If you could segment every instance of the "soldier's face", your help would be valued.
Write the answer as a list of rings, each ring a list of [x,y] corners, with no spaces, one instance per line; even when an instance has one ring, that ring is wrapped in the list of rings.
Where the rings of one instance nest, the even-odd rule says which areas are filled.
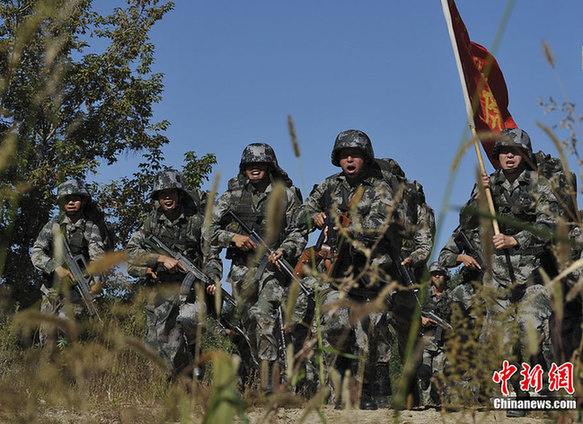
[[[263,180],[267,173],[268,165],[264,163],[251,163],[245,166],[245,173],[248,179],[252,182],[257,182]]]
[[[345,175],[350,176],[355,176],[359,174],[363,169],[365,164],[364,155],[360,149],[352,148],[341,149],[338,155],[340,165]]]
[[[165,212],[170,212],[176,210],[178,206],[179,196],[178,190],[174,189],[168,189],[162,190],[158,193],[158,201],[160,205]]]
[[[64,205],[65,213],[70,216],[79,213],[82,209],[86,201],[86,199],[82,196],[73,194],[71,195],[67,195],[64,200]]]
[[[445,275],[441,273],[431,273],[431,278],[432,284],[436,286],[438,289],[442,289],[444,287],[445,283]]]
[[[510,170],[519,169],[521,163],[523,159],[521,150],[514,147],[508,147],[502,147],[500,151],[499,157],[499,161],[501,166],[503,170]]]

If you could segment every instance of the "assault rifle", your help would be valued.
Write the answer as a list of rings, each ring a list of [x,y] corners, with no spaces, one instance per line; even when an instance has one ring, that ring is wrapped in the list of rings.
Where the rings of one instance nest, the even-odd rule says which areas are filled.
[[[460,228],[455,237],[454,241],[458,248],[474,258],[477,261],[481,268],[482,272],[485,271],[485,267],[486,263],[483,253],[475,247],[462,229]]]
[[[166,245],[156,236],[152,235],[145,241],[149,246],[171,257],[181,263],[186,269],[186,275],[181,284],[180,293],[183,295],[188,295],[195,280],[199,280],[205,284],[205,288],[216,283],[180,252],[176,252]],[[252,345],[248,337],[239,326],[229,322],[228,326],[232,328],[239,336],[243,337],[253,353]],[[226,302],[230,304],[236,309],[237,305],[235,298],[223,288],[221,286],[221,296]],[[255,366],[259,367],[259,363],[252,353],[251,358]]]
[[[182,295],[188,295],[195,280],[199,280],[205,284],[205,288],[216,283],[200,269],[189,260],[189,259],[179,252],[175,252],[166,245],[156,236],[151,236],[145,241],[148,245],[180,262],[186,269],[186,275],[183,280],[180,291]],[[237,306],[235,298],[223,288],[221,286],[221,296],[228,303],[235,307]]]
[[[416,284],[415,276],[414,275],[412,269],[408,267],[402,263],[403,261],[401,257],[401,255],[396,255],[397,259],[397,266],[401,277],[403,282],[405,283],[405,286],[412,286]]]
[[[261,245],[265,250],[267,255],[274,253],[274,250],[270,248],[267,244],[258,233],[247,226],[232,210],[228,210],[228,212],[231,216],[249,236],[255,245]],[[294,274],[293,269],[289,263],[283,258],[280,258],[276,261],[280,268],[290,279],[298,282],[299,286],[302,291],[306,296],[310,296],[310,292],[299,280]]]
[[[453,329],[452,325],[448,322],[441,318],[433,312],[431,311],[423,311],[422,309],[421,315],[434,321],[437,325],[443,329],[447,329],[451,330]]]
[[[422,311],[422,316],[430,319],[436,322],[437,327],[435,331],[434,338],[434,342],[438,343],[442,342],[443,336],[443,331],[446,329],[452,330],[454,328],[449,323],[441,318],[436,314],[434,312]]]
[[[197,267],[185,256],[180,252],[174,251],[160,240],[157,236],[152,235],[145,241],[149,246],[155,250],[173,258],[179,262],[186,270],[186,275],[181,283],[180,294],[183,295],[188,295],[195,281],[196,280],[200,280],[207,286],[215,284],[205,273]]]
[[[62,239],[65,250],[64,258],[66,262],[67,267],[73,276],[74,278],[74,286],[81,296],[91,316],[95,316],[102,325],[103,321],[94,303],[93,297],[90,292],[90,285],[94,277],[85,273],[87,264],[83,254],[75,255],[73,254],[69,245],[64,236],[63,235]]]
[[[338,250],[342,247],[338,240],[338,232],[332,211],[332,202],[330,194],[327,190],[325,193],[325,210],[326,218],[322,229],[315,245],[304,250],[296,266],[293,271],[294,275],[300,279],[303,275],[303,267],[311,265],[314,261],[317,265],[323,258],[325,261],[325,265],[328,275],[332,275],[336,259],[338,259]],[[347,227],[350,222],[348,215],[348,208],[341,208],[344,211],[338,215],[341,227]],[[325,243],[329,250],[322,250]]]
[[[284,326],[282,305],[280,305],[278,309],[278,317],[280,322],[279,329],[279,336],[278,351],[284,370],[287,369],[286,352],[286,348],[289,343],[288,337],[283,327]],[[275,252],[267,244],[258,233],[247,226],[232,210],[228,210],[228,212],[231,216],[248,235],[257,246],[262,246],[265,250],[267,255]],[[282,258],[278,258],[277,263],[283,272],[293,281],[297,281],[303,293],[310,298],[311,294],[307,288],[303,285],[299,279],[294,273],[294,271],[290,264]]]

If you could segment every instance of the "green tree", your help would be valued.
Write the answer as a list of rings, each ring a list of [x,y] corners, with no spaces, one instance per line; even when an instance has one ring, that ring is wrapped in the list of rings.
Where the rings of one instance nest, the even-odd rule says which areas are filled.
[[[111,184],[123,188],[113,207],[130,203],[134,195],[147,187],[146,176],[163,166],[162,147],[169,141],[162,133],[169,125],[168,121],[153,122],[152,106],[160,100],[163,88],[162,74],[152,72],[151,67],[154,60],[154,47],[148,36],[151,27],[174,7],[172,2],[160,3],[156,0],[128,0],[125,8],[115,8],[110,15],[102,16],[92,10],[92,0],[0,0],[0,132],[2,136],[0,151],[0,281],[11,288],[12,296],[25,307],[37,298],[40,279],[29,261],[29,250],[41,228],[48,221],[55,204],[55,187],[66,178],[73,176],[86,176],[102,164],[113,164],[122,153],[133,152],[144,155],[144,162],[135,176]],[[123,214],[128,212],[122,209],[122,217],[115,223],[124,222]]]

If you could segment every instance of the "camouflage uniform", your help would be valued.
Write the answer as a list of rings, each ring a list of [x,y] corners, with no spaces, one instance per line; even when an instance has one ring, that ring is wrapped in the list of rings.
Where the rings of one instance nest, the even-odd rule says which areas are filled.
[[[426,370],[426,375],[421,380],[421,384],[423,392],[423,403],[426,405],[432,402],[440,404],[440,396],[434,384],[430,384],[430,378],[436,374],[443,374],[445,369],[446,355],[444,348],[444,329],[436,324],[429,324],[420,328],[424,346],[423,351],[422,367]],[[428,287],[422,308],[423,312],[433,312],[439,317],[447,322],[450,322],[450,314],[451,292],[447,287],[447,283],[450,278],[450,272],[435,261],[429,268],[430,273],[440,272],[444,274],[446,286],[439,295],[432,284]]]
[[[56,255],[59,250],[54,247],[55,235],[59,233],[64,236],[74,255],[82,254],[87,262],[99,259],[104,253],[104,245],[98,225],[82,216],[73,224],[69,219],[61,207],[61,212],[43,227],[31,250],[31,258],[33,265],[45,275],[46,279],[41,288],[42,295],[41,312],[54,314],[62,318],[69,318],[65,300],[68,298],[72,305],[71,311],[76,319],[80,316],[84,309],[82,298],[77,290],[71,290],[64,294],[62,283],[54,271],[59,266],[66,267],[65,259]],[[88,203],[91,198],[84,183],[77,179],[69,179],[58,186],[57,197],[60,204],[64,202],[66,197],[70,195],[78,195],[84,197]],[[41,324],[39,335],[41,344],[44,345],[49,337],[50,327],[45,324]]]
[[[274,250],[283,249],[285,259],[294,263],[308,240],[295,228],[293,218],[301,202],[301,196],[285,172],[279,167],[274,151],[268,144],[256,143],[247,146],[243,152],[238,176],[229,181],[229,188],[217,201],[213,209],[211,229],[212,244],[220,249],[227,248],[227,258],[232,260],[227,280],[233,285],[233,292],[236,298],[244,327],[252,340],[256,340],[259,359],[271,362],[277,360],[277,340],[274,333],[278,309],[287,292],[287,278],[271,263],[266,263],[266,257],[258,259],[255,251],[245,252],[237,248],[231,240],[235,234],[248,235],[229,215],[227,211],[232,210],[247,226],[266,238],[269,225],[267,221],[267,205],[276,181],[284,182],[284,192],[282,200],[284,216],[278,233],[274,235],[270,248]],[[246,165],[255,163],[264,163],[270,165],[265,178],[270,178],[269,183],[264,191],[259,191],[245,174]]]
[[[462,283],[453,288],[451,294],[452,302],[458,303],[466,316],[470,316],[475,319],[476,317],[474,309],[478,301],[476,298],[476,287],[482,284],[483,274],[483,270],[475,269],[470,269],[464,266],[461,270],[462,278]],[[482,252],[480,227],[477,228],[467,229],[460,225],[454,231],[452,235],[441,250],[438,259],[439,264],[447,268],[453,268],[458,266],[457,257],[461,254],[466,254],[470,255],[470,253],[465,251],[457,240],[460,231],[463,231],[474,248],[478,251]]]
[[[559,213],[558,203],[549,186],[540,182],[537,172],[525,168],[512,184],[506,177],[502,169],[498,169],[490,178],[490,185],[499,220],[500,232],[515,239],[519,244],[508,250],[514,273],[516,283],[512,282],[503,250],[495,250],[492,259],[492,268],[484,280],[484,284],[494,294],[487,306],[487,317],[482,336],[485,340],[498,330],[496,340],[502,339],[504,348],[503,355],[507,357],[514,353],[521,360],[522,349],[526,344],[526,334],[527,326],[533,325],[540,338],[541,351],[547,363],[550,359],[549,319],[551,315],[550,295],[542,283],[538,270],[541,266],[541,258],[548,245],[549,239]],[[496,142],[493,153],[496,158],[503,146],[515,146],[522,150],[525,157],[532,158],[529,136],[524,131],[517,129],[505,130],[502,134],[512,139],[514,144],[505,140]],[[462,216],[468,216],[468,224],[472,223],[472,212],[477,209],[476,189],[472,198],[461,212]],[[526,224],[544,233],[536,234],[520,226]],[[476,228],[480,225],[474,215],[472,227]],[[519,340],[514,342],[510,341],[512,336],[517,336]],[[513,324],[518,324],[518,329],[512,329]],[[549,236],[544,235],[545,230]]]
[[[156,351],[164,360],[168,368],[169,378],[176,376],[193,361],[192,354],[196,338],[197,326],[203,325],[207,308],[206,300],[195,299],[194,287],[188,296],[179,294],[179,288],[185,276],[182,272],[170,273],[157,261],[160,254],[145,242],[149,237],[156,236],[172,250],[183,254],[195,265],[201,267],[212,280],[219,281],[221,275],[210,268],[203,269],[203,264],[209,259],[211,252],[202,248],[205,244],[203,230],[205,193],[197,190],[189,194],[185,189],[181,175],[174,170],[162,171],[157,177],[151,196],[155,205],[138,231],[133,234],[126,247],[128,255],[128,274],[140,278],[143,283],[158,288],[151,294],[146,310],[147,330],[145,340],[147,345]],[[168,218],[158,203],[158,192],[168,189],[176,189],[182,196],[179,202],[181,213],[173,220]],[[147,273],[148,267],[157,274],[158,280],[151,278]]]
[[[393,199],[394,193],[378,168],[373,165],[374,152],[368,136],[361,131],[347,130],[337,136],[332,154],[332,163],[337,166],[341,165],[338,156],[342,149],[359,148],[364,154],[366,162],[363,169],[363,178],[358,186],[352,186],[343,172],[331,176],[315,187],[298,214],[297,223],[304,231],[308,231],[308,225],[314,222],[314,217],[321,212],[334,216],[346,211],[358,190],[361,197],[356,205],[351,205],[350,222],[347,227],[351,240],[346,241],[338,253],[332,276],[334,280],[321,294],[322,310],[329,310],[322,315],[324,343],[342,352],[354,353],[355,347],[366,359],[363,390],[366,395],[371,395],[378,355],[377,344],[380,339],[387,339],[388,325],[384,306],[381,311],[371,312],[351,325],[351,308],[336,305],[340,299],[348,299],[360,304],[368,303],[377,297],[388,281],[396,279],[397,273],[393,260],[394,246],[401,246],[401,237],[398,225],[389,224],[389,221],[402,222],[400,211]],[[336,366],[342,374],[344,367],[354,367],[355,364],[339,364],[344,358],[338,356]],[[369,260],[362,249],[372,249]],[[363,272],[358,281],[349,280]],[[372,408],[372,403],[366,406],[361,401],[361,407]]]
[[[411,267],[416,283],[421,281],[433,244],[433,238],[435,234],[435,222],[433,210],[426,202],[423,188],[419,182],[415,181],[411,182],[406,179],[403,171],[393,159],[375,159],[376,164],[381,167],[383,179],[389,183],[403,210],[403,221],[400,225],[402,238],[401,259],[411,258]],[[392,309],[388,312],[388,321],[399,337],[398,343],[401,359],[405,357],[405,350],[411,322],[409,318],[417,305],[413,293],[402,291],[393,295]],[[376,371],[376,383],[373,389],[377,403],[381,405],[387,404],[387,398],[392,392],[390,382],[390,367],[389,362],[392,355],[393,336],[391,332],[385,332],[377,344],[379,362]],[[411,391],[415,392],[412,381]]]

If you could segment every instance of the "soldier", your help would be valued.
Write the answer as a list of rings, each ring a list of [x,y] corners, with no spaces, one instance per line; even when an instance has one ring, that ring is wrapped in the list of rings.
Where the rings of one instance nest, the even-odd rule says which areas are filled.
[[[67,180],[57,187],[57,198],[59,206],[59,214],[48,222],[42,229],[31,250],[31,259],[34,266],[43,273],[46,278],[41,288],[42,295],[41,312],[57,315],[62,318],[79,318],[84,309],[82,298],[77,290],[68,290],[75,281],[71,271],[67,268],[64,256],[64,247],[54,245],[62,236],[69,246],[73,255],[82,255],[85,261],[94,261],[100,258],[104,253],[104,245],[100,229],[97,224],[87,218],[86,212],[91,203],[91,197],[85,185],[81,180],[73,178]],[[41,323],[39,335],[41,345],[49,343],[53,344],[56,339],[56,328],[51,324]],[[94,278],[90,293],[95,294],[99,289],[98,279]],[[71,308],[67,307],[66,301],[71,301]],[[69,316],[69,311],[73,311],[73,316]]]
[[[433,244],[433,239],[435,232],[435,222],[433,210],[426,202],[423,188],[419,182],[415,181],[411,182],[406,179],[403,170],[391,159],[375,159],[376,163],[380,166],[384,180],[389,182],[393,190],[400,198],[399,203],[403,204],[405,222],[401,223],[402,246],[399,259],[403,258],[402,265],[409,269],[406,279],[411,281],[403,281],[404,284],[413,284],[421,281]],[[382,339],[378,341],[379,360],[376,371],[376,381],[373,388],[375,402],[381,407],[388,407],[388,396],[392,394],[390,379],[390,366],[389,362],[392,355],[393,336],[391,332],[387,332],[388,339]],[[416,304],[411,292],[403,292],[394,295],[393,310],[389,312],[390,324],[394,327],[397,334],[401,336],[398,344],[401,357],[405,356],[405,348],[411,323],[409,319]],[[412,395],[411,402],[415,403],[417,396],[416,385],[412,379],[409,391]]]
[[[541,266],[541,259],[548,246],[550,235],[554,230],[559,211],[558,203],[549,186],[540,182],[538,174],[528,166],[533,163],[530,138],[525,131],[518,129],[506,129],[501,133],[501,137],[495,144],[492,155],[500,161],[500,168],[489,177],[485,173],[482,177],[482,185],[490,188],[500,221],[500,233],[492,237],[494,252],[492,259],[492,269],[484,283],[494,294],[487,306],[486,324],[482,335],[485,342],[497,331],[496,340],[503,339],[503,358],[510,358],[513,354],[520,370],[520,363],[528,358],[522,358],[522,351],[527,345],[527,328],[532,325],[540,339],[540,345],[546,361],[550,361],[549,322],[551,311],[549,294],[544,287],[538,270]],[[477,192],[475,189],[472,198],[462,211],[462,215],[475,213],[477,206]],[[518,396],[529,395],[519,390],[517,377],[512,383]],[[523,415],[523,411],[509,411],[509,416]],[[479,224],[474,214],[473,225],[467,226],[477,228]],[[539,230],[534,233],[530,228]],[[519,338],[512,341],[512,336]]]
[[[337,135],[332,153],[332,163],[342,171],[327,178],[313,190],[296,218],[299,226],[306,231],[310,228],[327,228],[327,243],[331,249],[332,264],[328,272],[330,283],[321,294],[323,317],[323,333],[325,344],[341,352],[356,353],[366,358],[362,394],[360,404],[361,409],[376,409],[377,405],[373,398],[373,390],[378,352],[376,348],[377,342],[388,329],[385,300],[380,301],[381,306],[372,312],[351,316],[358,309],[358,305],[370,304],[380,295],[388,281],[396,279],[395,246],[401,247],[400,232],[396,225],[392,224],[394,216],[399,214],[393,200],[393,191],[374,164],[374,152],[369,138],[364,132],[357,130],[346,130]],[[347,369],[356,374],[357,364],[341,356],[335,359],[328,355],[329,366],[333,364],[342,376]],[[338,227],[340,215],[348,216],[348,220],[342,220],[345,226],[341,231]],[[342,305],[341,300],[350,300],[355,308]],[[336,243],[332,236],[336,227],[340,234]],[[338,396],[336,402],[340,405]]]
[[[126,248],[128,255],[128,274],[140,278],[143,283],[156,289],[150,296],[146,311],[146,344],[157,352],[167,365],[169,382],[192,363],[197,327],[203,324],[207,301],[196,298],[194,283],[190,288],[180,288],[185,278],[185,267],[177,260],[162,252],[157,251],[147,240],[152,236],[156,236],[167,246],[174,251],[181,253],[197,266],[202,268],[212,280],[219,281],[221,277],[220,269],[209,267],[203,268],[211,254],[210,250],[204,248],[203,234],[205,193],[197,190],[190,193],[186,190],[181,174],[171,169],[159,173],[156,177],[151,195],[154,205],[138,231],[133,234]]]
[[[211,230],[213,246],[227,249],[226,257],[232,261],[227,279],[233,286],[233,292],[236,298],[244,329],[249,331],[251,340],[256,339],[257,357],[268,364],[268,372],[263,383],[266,392],[273,391],[272,380],[273,366],[278,357],[278,344],[274,331],[281,331],[275,325],[282,299],[286,296],[288,282],[276,264],[278,259],[285,259],[294,263],[308,240],[295,228],[293,218],[301,202],[301,195],[286,173],[279,167],[276,156],[271,146],[263,143],[254,143],[246,146],[242,154],[238,175],[229,181],[229,188],[217,201],[214,207]],[[257,257],[256,249],[260,248],[231,216],[229,209],[249,228],[271,241],[269,259]],[[272,222],[268,222],[268,202],[277,182],[284,186],[282,199],[273,208]],[[280,225],[275,229],[276,221],[281,221]],[[277,210],[280,205],[281,216]]]
[[[481,234],[480,227],[468,229],[461,225],[454,230],[452,235],[441,250],[438,259],[439,264],[447,268],[453,268],[463,264],[461,271],[461,283],[452,290],[452,301],[458,303],[461,307],[464,316],[469,316],[473,319],[477,318],[475,307],[477,306],[476,291],[477,287],[481,285],[486,265],[483,251],[481,245]]]
[[[444,384],[443,374],[445,367],[446,357],[444,347],[444,328],[439,326],[437,322],[421,314],[421,333],[424,341],[423,362],[418,373],[420,377],[423,394],[423,403],[427,405],[432,404],[440,404],[442,391],[437,387]],[[422,313],[432,312],[445,321],[450,321],[450,290],[446,287],[450,277],[449,270],[435,262],[429,266],[430,278],[430,285],[423,303]],[[430,380],[437,375],[441,375],[441,381]]]

